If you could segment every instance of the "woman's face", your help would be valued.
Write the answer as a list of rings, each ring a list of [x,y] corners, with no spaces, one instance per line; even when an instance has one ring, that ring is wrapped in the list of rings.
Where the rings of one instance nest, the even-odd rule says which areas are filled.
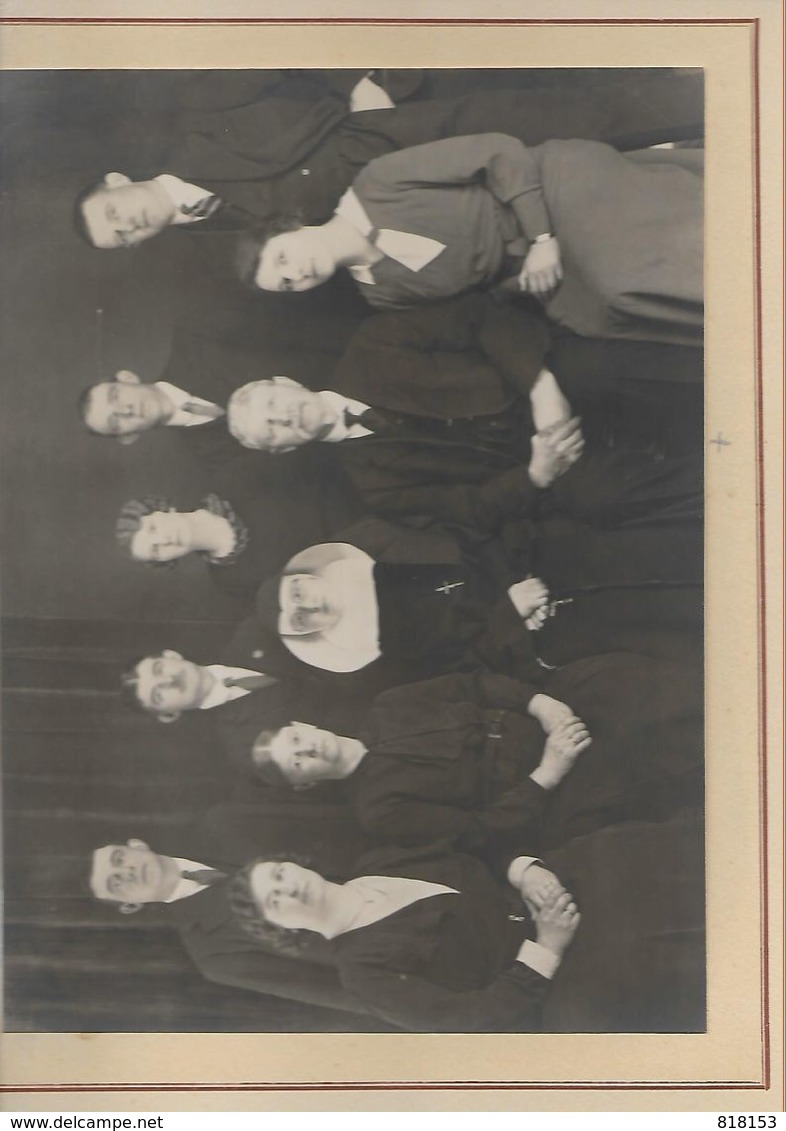
[[[342,752],[340,739],[333,733],[305,723],[293,722],[277,731],[266,750],[267,757],[277,766],[289,783],[296,787],[327,780],[336,780],[345,776],[345,769],[342,763]]]
[[[307,574],[293,574],[283,576],[280,591],[280,600],[282,616],[282,632],[286,635],[305,635],[327,630],[337,624],[341,614],[330,585],[324,578]]]
[[[187,515],[176,511],[162,512],[158,511],[144,516],[140,520],[139,528],[132,537],[130,548],[132,556],[136,559],[142,561],[163,562],[177,559],[191,552],[192,548],[191,530]]]
[[[301,929],[318,930],[326,917],[328,889],[325,880],[317,873],[290,862],[262,861],[252,868],[250,879],[252,897],[266,920],[285,929]]]
[[[327,281],[335,273],[336,264],[325,241],[321,237],[319,227],[304,227],[272,236],[264,245],[260,253],[254,280],[256,287],[267,291],[292,292],[309,290]]]

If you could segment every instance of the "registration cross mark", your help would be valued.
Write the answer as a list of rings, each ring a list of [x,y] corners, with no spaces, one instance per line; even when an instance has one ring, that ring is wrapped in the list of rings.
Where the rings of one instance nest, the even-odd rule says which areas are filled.
[[[716,450],[720,451],[723,447],[731,445],[731,441],[727,440],[723,438],[722,433],[719,432],[716,437],[711,440],[710,439],[710,443],[716,445]]]

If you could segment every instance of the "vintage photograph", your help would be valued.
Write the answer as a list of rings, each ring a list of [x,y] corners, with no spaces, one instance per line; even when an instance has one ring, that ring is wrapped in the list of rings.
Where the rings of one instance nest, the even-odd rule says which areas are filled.
[[[706,1029],[704,779],[704,73],[700,67],[501,69],[6,70],[0,73],[3,557],[2,606],[5,869],[5,1027],[13,1033],[704,1033]]]

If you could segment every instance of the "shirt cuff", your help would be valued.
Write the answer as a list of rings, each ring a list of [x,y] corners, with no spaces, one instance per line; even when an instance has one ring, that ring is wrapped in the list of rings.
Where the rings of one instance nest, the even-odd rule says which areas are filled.
[[[561,958],[532,940],[526,940],[519,950],[516,961],[523,963],[548,980],[553,978],[561,962]]]
[[[517,856],[510,864],[508,868],[507,875],[508,880],[514,887],[518,888],[520,884],[525,871],[532,865],[541,862],[539,858],[527,856]]]

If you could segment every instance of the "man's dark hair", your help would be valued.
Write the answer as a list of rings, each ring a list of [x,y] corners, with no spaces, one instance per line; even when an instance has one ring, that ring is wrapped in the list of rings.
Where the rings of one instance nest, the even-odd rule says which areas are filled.
[[[148,658],[149,654],[145,654],[138,657],[125,668],[120,677],[120,697],[123,704],[138,712],[151,713],[142,703],[138,695],[138,666],[144,659]]]
[[[234,259],[235,273],[245,286],[255,291],[259,290],[254,281],[261,252],[265,245],[271,238],[284,232],[297,230],[305,225],[302,218],[293,214],[279,214],[270,218],[241,235],[237,243]]]
[[[108,438],[108,434],[99,432],[90,425],[87,418],[95,385],[88,385],[80,392],[76,405],[78,413],[86,430],[92,435]]]
[[[252,774],[258,779],[270,787],[280,790],[292,791],[294,787],[277,764],[273,762],[268,753],[261,762],[257,761],[252,751],[250,757]],[[282,722],[280,726],[268,728],[260,732],[254,742],[254,747],[260,745],[269,749],[270,744],[282,727],[289,724]]]
[[[79,237],[91,247],[96,248],[90,236],[85,217],[83,207],[86,201],[104,186],[104,178],[100,177],[97,181],[92,181],[79,192],[74,202],[72,216],[73,227]]]

